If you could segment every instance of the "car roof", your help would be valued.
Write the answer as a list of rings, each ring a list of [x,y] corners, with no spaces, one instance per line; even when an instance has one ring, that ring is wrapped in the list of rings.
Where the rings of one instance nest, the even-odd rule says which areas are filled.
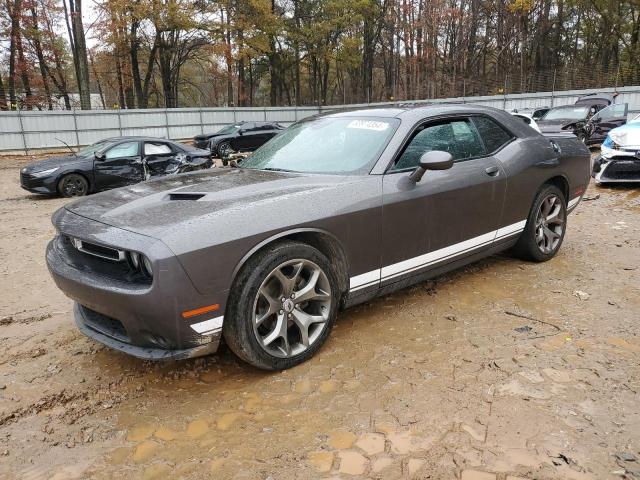
[[[424,104],[402,104],[399,106],[391,105],[387,107],[365,107],[352,109],[327,111],[319,116],[342,117],[370,117],[393,118],[405,118],[410,119],[452,114],[487,113],[498,114],[507,113],[502,110],[486,106],[467,103],[440,103]]]
[[[463,103],[437,103],[427,104],[421,103],[410,106],[406,103],[402,106],[392,105],[385,107],[365,107],[345,110],[329,111],[307,118],[301,121],[324,117],[364,117],[397,118],[412,124],[433,117],[478,114],[488,115],[519,136],[528,138],[532,134],[531,129],[523,122],[504,110],[482,105]]]

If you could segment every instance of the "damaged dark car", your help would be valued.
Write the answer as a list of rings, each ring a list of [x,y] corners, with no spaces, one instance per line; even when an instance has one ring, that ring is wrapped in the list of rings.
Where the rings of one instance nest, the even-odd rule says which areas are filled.
[[[83,196],[88,194],[123,186],[132,185],[154,177],[210,168],[212,164],[210,152],[172,141],[150,137],[115,137],[106,139],[85,147],[67,156],[59,156],[35,162],[21,169],[20,174],[20,181],[22,188],[33,193],[68,197]]]
[[[282,131],[284,127],[277,123],[273,122],[242,122],[227,126],[215,133],[194,136],[194,145],[199,148],[205,149],[209,149],[214,156],[223,159],[236,152],[250,152],[255,150],[261,146]]]
[[[586,144],[588,143],[588,134],[586,128],[590,119],[600,111],[613,103],[617,94],[589,94],[579,97],[574,105],[565,105],[552,108],[541,118],[537,122],[541,132],[544,134],[553,134],[563,132],[573,133],[579,139]]]
[[[56,235],[47,248],[47,265],[58,287],[75,302],[75,322],[82,332],[105,345],[144,359],[180,359],[215,353],[222,338],[235,354],[256,367],[273,371],[291,367],[312,357],[328,338],[339,310],[427,279],[507,249],[528,260],[540,262],[552,259],[562,246],[569,212],[576,208],[589,182],[590,156],[586,147],[572,136],[544,137],[507,112],[487,107],[464,105],[436,105],[419,108],[383,108],[329,113],[299,121],[245,159],[238,168],[222,168],[154,180],[72,202],[53,214]]]

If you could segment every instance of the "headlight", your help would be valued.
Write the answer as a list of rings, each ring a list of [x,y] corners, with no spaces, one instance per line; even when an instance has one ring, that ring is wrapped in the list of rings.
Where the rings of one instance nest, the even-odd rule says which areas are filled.
[[[625,133],[623,132],[617,132],[614,131],[610,132],[608,137],[611,139],[612,143],[611,147],[617,149],[621,147],[619,146],[625,143]]]
[[[149,278],[153,277],[153,274],[152,265],[150,261],[147,257],[143,255],[142,258],[143,261],[142,266],[142,270]]]
[[[153,278],[153,273],[152,264],[150,260],[144,255],[137,252],[130,251],[128,254],[128,258],[131,268],[135,271],[141,273],[148,278]]]
[[[38,178],[46,176],[51,174],[58,170],[58,167],[54,167],[56,168],[53,168],[37,172],[35,172],[31,174],[32,176]]]

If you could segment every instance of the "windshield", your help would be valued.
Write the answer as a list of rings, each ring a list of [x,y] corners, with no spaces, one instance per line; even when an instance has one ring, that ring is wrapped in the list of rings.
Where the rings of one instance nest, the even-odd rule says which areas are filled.
[[[240,125],[229,125],[225,127],[224,127],[217,132],[217,134],[223,134],[223,135],[236,133],[240,128]]]
[[[570,106],[568,107],[561,107],[552,109],[547,112],[542,118],[542,120],[556,120],[560,119],[565,120],[581,120],[586,118],[590,107],[584,106]]]
[[[399,120],[392,118],[354,117],[323,117],[300,122],[287,128],[240,163],[243,168],[292,171],[296,172],[333,174],[360,173],[368,172],[390,139],[399,124]]]
[[[77,153],[78,156],[91,156],[98,152],[102,152],[114,144],[118,140],[103,140],[82,148]]]

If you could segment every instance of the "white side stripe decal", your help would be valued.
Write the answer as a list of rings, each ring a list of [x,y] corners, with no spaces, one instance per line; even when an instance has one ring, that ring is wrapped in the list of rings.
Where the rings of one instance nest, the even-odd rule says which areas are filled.
[[[223,316],[219,316],[202,322],[191,325],[191,328],[198,333],[202,335],[213,333],[221,329],[223,322]]]
[[[382,280],[387,280],[434,264],[441,261],[455,256],[464,253],[470,252],[481,247],[489,244],[495,240],[510,236],[520,232],[525,229],[526,219],[518,222],[468,240],[422,255],[390,265],[362,274],[355,276],[350,279],[350,291],[353,292],[376,284]]]
[[[350,290],[357,288],[362,288],[370,284],[378,282],[380,279],[380,269],[369,272],[350,278]]]
[[[391,265],[382,268],[381,275],[383,279],[391,278],[423,267],[434,263],[448,257],[461,253],[465,251],[474,249],[493,241],[495,237],[495,231],[440,249],[411,259],[410,259]]]
[[[504,227],[502,227],[496,231],[496,239],[516,233],[520,232],[524,229],[526,224],[526,220]]]

